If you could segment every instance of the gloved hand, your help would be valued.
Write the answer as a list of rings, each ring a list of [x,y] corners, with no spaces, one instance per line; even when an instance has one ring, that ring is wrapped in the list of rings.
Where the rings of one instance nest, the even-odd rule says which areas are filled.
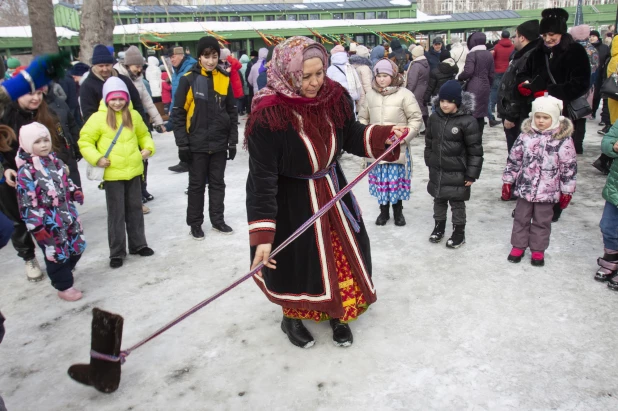
[[[179,147],[179,151],[178,153],[180,161],[189,164],[192,162],[192,154],[190,149],[187,145],[183,147]]]
[[[504,183],[502,189],[502,194],[501,198],[503,201],[507,201],[511,199],[512,193],[512,185],[510,184]]]
[[[32,88],[37,89],[48,84],[52,79],[56,79],[64,77],[66,69],[70,66],[70,53],[65,51],[56,54],[44,55],[37,58],[25,69],[26,74],[21,73],[13,78],[5,81],[2,85],[13,101],[20,97],[33,91]],[[27,78],[28,74],[32,81],[32,85]]]
[[[230,144],[228,148],[228,156],[227,160],[234,160],[235,157],[237,153],[237,149],[235,144]]]
[[[37,242],[41,242],[46,243],[47,241],[48,240],[52,238],[49,232],[46,231],[44,227],[41,228],[33,232],[33,235],[37,241]]]
[[[521,82],[517,87],[518,87],[518,90],[521,95],[526,97],[531,95],[532,94],[532,90],[530,88],[530,83]]]
[[[80,190],[76,190],[73,194],[74,200],[77,202],[81,205],[83,205],[84,201],[84,195],[82,191]]]
[[[567,208],[572,198],[572,195],[563,193],[560,196],[560,202],[559,200],[560,208],[563,209],[563,210]]]

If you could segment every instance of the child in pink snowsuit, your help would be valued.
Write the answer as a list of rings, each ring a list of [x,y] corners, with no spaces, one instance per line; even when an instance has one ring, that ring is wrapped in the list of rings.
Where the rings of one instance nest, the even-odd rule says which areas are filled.
[[[544,252],[549,245],[554,204],[559,203],[562,210],[567,207],[575,190],[577,169],[576,154],[572,138],[573,126],[570,120],[561,116],[563,105],[562,101],[550,96],[543,96],[533,101],[530,117],[523,122],[521,128],[522,132],[517,139],[509,155],[503,177],[502,200],[510,200],[512,184],[516,184],[515,193],[518,198],[515,210],[511,242],[513,247],[507,260],[514,263],[520,262],[526,248],[530,247],[532,266],[544,266]]]

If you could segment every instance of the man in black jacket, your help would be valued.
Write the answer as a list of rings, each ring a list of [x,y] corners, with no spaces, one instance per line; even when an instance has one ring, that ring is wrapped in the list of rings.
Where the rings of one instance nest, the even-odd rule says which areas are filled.
[[[191,228],[191,234],[195,240],[204,240],[204,233],[201,226],[204,220],[204,197],[207,178],[209,198],[209,215],[213,230],[226,234],[231,234],[233,229],[224,222],[224,208],[225,186],[224,177],[227,160],[233,160],[236,154],[236,146],[238,142],[238,115],[229,75],[226,71],[218,66],[220,47],[215,37],[207,36],[200,39],[197,47],[198,63],[185,75],[181,77],[174,99],[172,114],[173,129],[181,161],[189,164],[189,180],[187,216],[187,223]]]
[[[517,90],[517,83],[516,79],[517,75],[525,66],[531,51],[541,44],[542,40],[539,36],[539,24],[538,20],[531,20],[523,23],[517,27],[514,37],[515,52],[503,77],[498,92],[497,109],[503,122],[509,153],[521,130],[521,124],[523,120],[527,118],[531,110],[532,97],[524,97]]]
[[[114,61],[113,57],[105,45],[96,45],[93,51],[93,55],[91,60],[92,66],[88,76],[84,81],[80,88],[80,105],[85,123],[91,115],[98,111],[102,96],[102,91],[104,83],[109,77],[114,76],[118,77],[125,83],[128,88],[133,109],[137,111],[142,117],[147,125],[148,123],[148,118],[145,113],[138,91],[132,82],[128,77],[118,74],[118,72],[112,68]]]

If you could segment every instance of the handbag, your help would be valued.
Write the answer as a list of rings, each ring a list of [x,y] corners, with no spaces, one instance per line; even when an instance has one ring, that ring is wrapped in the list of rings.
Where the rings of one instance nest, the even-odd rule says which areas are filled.
[[[103,180],[105,168],[97,166],[94,166],[89,163],[87,165],[87,179],[94,181],[101,181]],[[114,138],[111,144],[107,150],[103,158],[108,158],[120,135],[123,129],[124,125],[122,124],[119,129]]]
[[[589,104],[587,100],[584,96],[580,96],[567,104],[567,110],[570,120],[578,120],[592,114],[592,108]],[[546,54],[545,59],[546,65],[549,76],[553,84],[557,84],[551,72],[547,55]]]
[[[614,100],[618,100],[618,73],[614,73],[604,81],[600,89],[600,93],[602,98],[610,98]]]

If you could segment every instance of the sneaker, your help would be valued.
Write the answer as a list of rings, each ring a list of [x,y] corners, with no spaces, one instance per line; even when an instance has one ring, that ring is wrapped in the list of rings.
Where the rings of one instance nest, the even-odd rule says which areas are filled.
[[[110,261],[110,267],[113,268],[118,268],[122,267],[123,263],[123,259],[121,258],[115,257],[117,258],[111,258]]]
[[[600,121],[598,125],[602,127],[606,125],[604,121]]]
[[[141,249],[136,252],[132,252],[129,254],[135,255],[139,255],[143,257],[146,257],[154,255],[154,250],[146,246],[147,247],[145,247]]]
[[[144,215],[147,214],[149,214],[151,210],[150,209],[150,208],[144,205],[142,205],[142,210]]]
[[[224,223],[219,223],[221,224],[213,224],[212,227],[213,230],[228,235],[233,233],[233,231],[231,227]]]
[[[174,166],[168,167],[168,170],[173,172],[180,173],[184,173],[190,171],[188,170],[188,166],[186,163],[180,162],[180,163]]]
[[[63,291],[58,291],[58,296],[63,300],[72,302],[75,301],[80,300],[83,296],[82,292],[78,290],[73,287],[70,288]]]
[[[201,227],[202,226],[195,225],[191,227],[190,234],[193,238],[194,240],[198,241],[202,241],[205,239],[205,235]]]
[[[603,136],[608,133],[611,127],[609,125],[605,125],[602,129],[597,131],[598,134]]]
[[[40,268],[38,261],[34,257],[33,259],[25,261],[25,268],[26,274],[28,281],[33,282],[37,282],[43,280],[44,276]]]

